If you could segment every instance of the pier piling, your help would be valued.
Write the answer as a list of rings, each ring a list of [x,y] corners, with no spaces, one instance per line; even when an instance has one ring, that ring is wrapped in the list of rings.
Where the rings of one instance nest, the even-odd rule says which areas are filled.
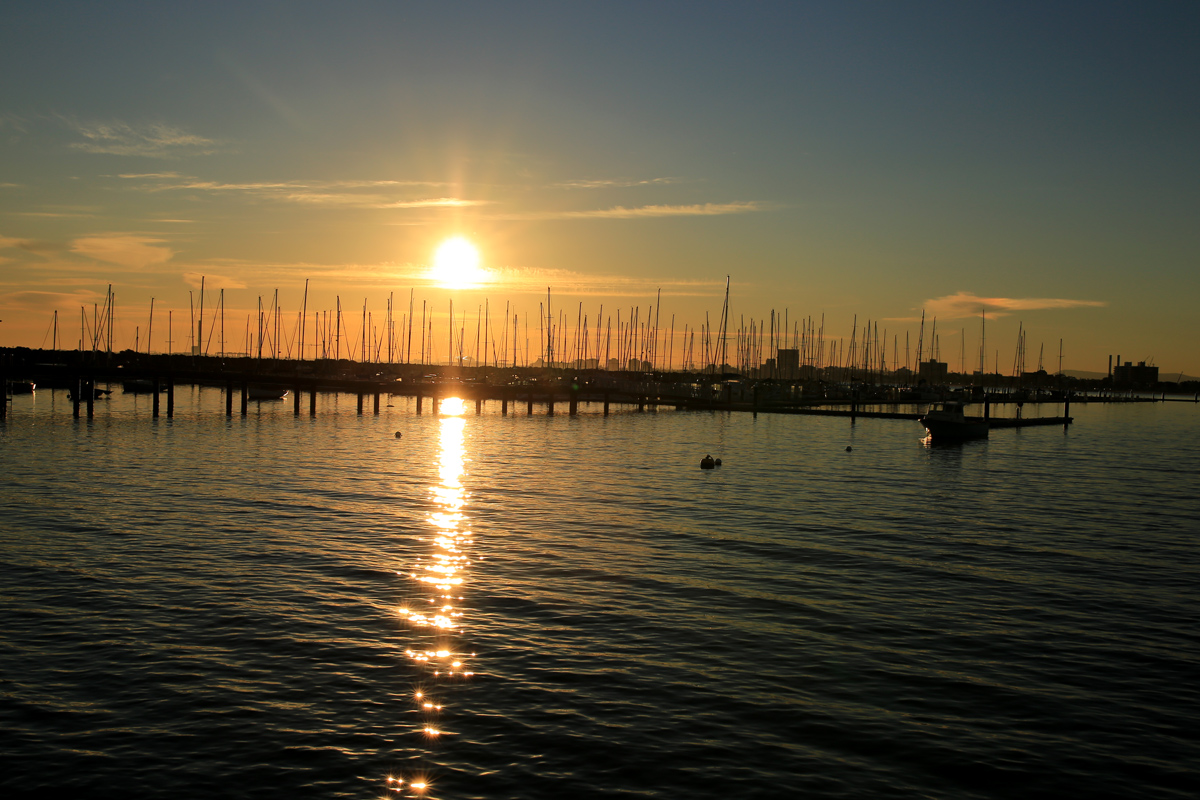
[[[226,406],[226,417],[232,417],[233,399],[233,385],[232,381],[227,381],[225,394]]]
[[[73,418],[78,419],[80,415],[80,402],[83,390],[83,379],[77,377],[73,397]]]
[[[475,401],[475,412],[477,416],[481,414],[482,400],[477,398]]]
[[[422,414],[422,407],[423,397],[419,392],[416,396],[416,414]]]
[[[378,391],[373,394],[373,415],[379,415],[380,411],[380,394]]]
[[[175,385],[173,376],[169,376],[167,379],[167,415],[168,419],[173,418],[174,406]]]
[[[317,402],[317,387],[314,385],[311,391],[310,396],[309,409],[310,417],[315,417],[317,412],[316,410]]]
[[[292,390],[293,394],[293,406],[294,416],[300,416],[301,410],[301,391],[299,386],[295,385]]]
[[[246,417],[248,413],[248,385],[244,380],[241,386],[240,409],[241,416]]]
[[[603,398],[603,415],[607,417],[609,415],[610,407],[610,400],[609,393],[605,391]]]
[[[94,418],[94,407],[95,385],[94,380],[89,378],[85,383],[86,413],[88,419]]]
[[[502,409],[501,407],[502,416],[507,416],[508,412],[508,397],[506,392],[502,396]]]
[[[156,419],[160,417],[160,381],[156,376],[153,381],[152,417]]]
[[[363,414],[364,400],[364,394],[361,392],[357,392],[357,414],[361,416]]]

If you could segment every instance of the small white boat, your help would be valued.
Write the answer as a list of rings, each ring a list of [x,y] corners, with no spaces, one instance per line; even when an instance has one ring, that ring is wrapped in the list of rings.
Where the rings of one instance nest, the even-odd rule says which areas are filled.
[[[989,422],[982,418],[966,417],[964,413],[964,404],[959,400],[943,402],[939,408],[932,408],[923,416],[919,420],[933,440],[950,441],[987,438],[989,434]]]

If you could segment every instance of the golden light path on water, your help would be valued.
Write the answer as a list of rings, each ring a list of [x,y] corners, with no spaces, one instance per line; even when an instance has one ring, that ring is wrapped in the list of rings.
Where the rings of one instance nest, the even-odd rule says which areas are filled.
[[[442,690],[452,683],[470,679],[473,675],[468,663],[468,654],[457,651],[465,575],[470,563],[466,548],[473,543],[465,512],[467,497],[462,481],[465,470],[465,404],[460,398],[446,398],[439,404],[439,425],[438,484],[431,487],[432,508],[427,520],[433,529],[432,550],[408,571],[397,573],[413,581],[419,592],[397,611],[422,644],[407,647],[404,654],[425,676],[412,692],[411,699],[421,719],[414,731],[428,751],[443,737],[453,734],[442,725]],[[427,769],[387,776],[389,796],[430,797],[433,786]]]

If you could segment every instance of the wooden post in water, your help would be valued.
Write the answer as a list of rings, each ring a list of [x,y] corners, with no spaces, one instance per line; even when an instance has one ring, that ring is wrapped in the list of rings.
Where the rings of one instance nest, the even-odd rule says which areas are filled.
[[[475,412],[477,416],[481,414],[482,399],[478,398],[475,401]]]
[[[360,390],[357,394],[357,414],[361,416],[363,414],[364,398],[363,394]]]
[[[1067,429],[1071,421],[1070,414],[1070,402],[1071,396],[1069,392],[1066,396],[1064,406],[1064,433]]]
[[[153,388],[152,417],[156,419],[160,416],[160,382],[157,376],[153,380]]]
[[[167,415],[168,419],[173,419],[175,386],[173,376],[168,376],[167,381]]]
[[[94,379],[90,378],[86,381],[85,387],[86,395],[86,411],[88,420],[94,418],[94,402],[95,388]]]
[[[645,412],[645,398],[643,395],[639,395],[638,398],[637,410],[640,412]]]
[[[294,385],[292,390],[293,394],[293,404],[294,416],[299,416],[301,411],[301,392],[299,384]]]
[[[380,411],[380,392],[376,391],[373,396],[373,415],[379,415]]]
[[[576,389],[572,387],[569,394],[569,416],[576,416],[578,411],[578,393]]]
[[[508,397],[507,392],[502,392],[502,416],[507,416],[508,412]]]
[[[83,389],[83,382],[82,378],[77,377],[76,382],[75,390],[73,394],[73,418],[78,419],[80,415],[80,402]]]
[[[226,404],[226,417],[232,417],[233,397],[233,385],[232,381],[227,381],[225,394]]]
[[[548,394],[547,407],[547,416],[554,416],[554,397],[553,393]]]
[[[603,413],[606,418],[609,414],[610,408],[610,397],[608,392],[604,392],[603,409]]]
[[[310,395],[309,411],[310,417],[315,417],[317,412],[316,408],[317,404],[317,386],[314,384],[311,390]]]
[[[534,401],[532,392],[530,392],[528,396],[527,409],[527,415],[533,415],[533,411]]]
[[[248,413],[248,382],[243,381],[241,386],[240,409],[241,416],[245,417]]]
[[[416,414],[422,414],[422,404],[423,400],[422,395],[418,392],[416,395]]]
[[[5,420],[7,416],[8,398],[8,393],[7,376],[0,372],[0,420]]]
[[[990,420],[990,402],[985,393],[984,412],[984,421],[986,422]]]

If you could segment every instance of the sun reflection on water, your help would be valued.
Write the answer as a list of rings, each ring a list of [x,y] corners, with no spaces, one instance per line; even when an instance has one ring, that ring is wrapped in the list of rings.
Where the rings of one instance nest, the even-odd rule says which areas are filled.
[[[439,447],[437,464],[438,484],[430,487],[431,510],[426,518],[436,536],[430,540],[432,549],[399,574],[412,581],[416,594],[397,610],[400,618],[406,622],[412,636],[410,646],[404,651],[409,663],[421,673],[420,687],[411,696],[417,716],[412,732],[420,737],[418,746],[427,755],[453,732],[444,726],[442,697],[449,686],[475,676],[468,659],[475,654],[462,652],[457,636],[461,633],[463,613],[460,603],[470,561],[465,547],[472,543],[466,508],[468,496],[462,482],[466,465],[464,402],[458,398],[446,398],[440,404],[438,421]],[[405,791],[427,797],[430,786],[427,768],[404,779],[394,774],[388,777],[388,787],[392,792]]]

